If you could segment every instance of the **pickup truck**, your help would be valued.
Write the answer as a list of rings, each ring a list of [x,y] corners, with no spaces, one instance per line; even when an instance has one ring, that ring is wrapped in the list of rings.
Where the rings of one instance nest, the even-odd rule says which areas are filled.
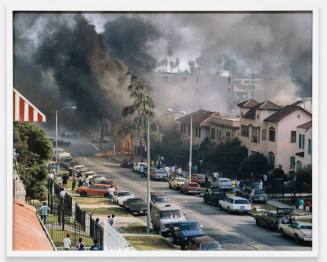
[[[186,221],[181,221],[177,223],[176,227],[173,229],[172,236],[173,243],[182,247],[180,248],[184,251],[190,239],[194,237],[204,236],[205,234],[203,230],[202,231],[202,226],[199,225],[197,221],[193,220],[184,220]]]

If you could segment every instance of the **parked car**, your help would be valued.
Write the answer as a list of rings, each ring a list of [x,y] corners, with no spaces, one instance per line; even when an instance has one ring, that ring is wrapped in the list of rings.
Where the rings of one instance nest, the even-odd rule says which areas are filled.
[[[56,142],[58,142],[58,146],[62,146],[66,147],[70,145],[71,143],[68,141],[60,140],[60,139]]]
[[[68,170],[70,167],[70,165],[73,160],[71,157],[65,157],[60,160],[60,165],[64,168]]]
[[[215,205],[213,206],[218,206],[220,200],[222,200],[226,198],[226,192],[222,190],[218,189],[212,189],[210,188],[206,190],[204,194],[204,202],[210,204]]]
[[[175,244],[181,246],[181,249],[184,250],[188,244],[189,240],[194,237],[204,236],[205,234],[198,222],[194,220],[184,220],[186,221],[182,221],[178,222],[177,226],[173,229],[172,236],[173,244]]]
[[[296,243],[305,242],[312,242],[312,225],[311,223],[297,222],[298,223],[286,224],[280,224],[279,226],[279,230],[282,236],[287,236],[291,237],[295,239]]]
[[[88,187],[84,186],[80,187],[77,188],[76,193],[81,194],[79,195],[83,197],[90,196],[99,196],[108,197],[108,186],[104,185],[100,185],[96,184],[95,185],[91,185]]]
[[[292,215],[292,213],[293,209],[289,208],[277,208],[276,211],[266,211],[263,213],[259,215],[255,215],[254,218],[256,221],[256,225],[266,227],[272,230],[278,231],[280,223],[281,224],[288,224],[292,223],[294,219]]]
[[[133,162],[129,159],[123,159],[120,164],[121,167],[126,168],[133,168]]]
[[[118,204],[119,205],[123,205],[123,203],[127,200],[131,198],[134,198],[134,194],[131,193],[127,191],[114,191],[113,196],[113,202]]]
[[[140,166],[143,165],[144,167],[144,171],[147,167],[147,163],[143,162],[135,162],[137,163],[133,163],[133,172],[137,172],[136,173],[140,172]]]
[[[204,186],[206,181],[206,175],[202,174],[192,174],[191,177],[191,181],[194,182],[195,182],[201,185],[202,186]],[[209,177],[208,180],[209,182]]]
[[[220,200],[219,203],[220,208],[228,212],[247,213],[251,210],[251,205],[250,203],[247,199],[239,197],[231,196],[223,200]]]
[[[187,247],[188,250],[207,251],[218,251],[222,250],[222,247],[220,243],[218,242],[213,238],[209,236],[201,236],[199,237],[194,237],[189,240]]]
[[[178,222],[186,220],[182,211],[178,206],[171,204],[165,204],[167,205],[159,204],[155,204],[157,205],[152,205],[151,212],[151,220],[154,230],[161,234],[162,236],[167,237],[171,235]]]
[[[268,200],[268,195],[264,192],[261,190],[257,189],[253,189],[251,190],[247,189],[243,191],[237,191],[236,194],[238,196],[246,198],[251,202],[255,202],[266,203]]]
[[[151,179],[156,180],[167,180],[169,176],[165,169],[161,168],[163,169],[152,168],[154,169],[151,169],[150,175]]]
[[[182,177],[176,176],[176,177],[171,179],[171,180],[168,181],[169,185],[169,188],[175,189],[179,189],[187,180],[187,179]]]
[[[115,186],[114,181],[113,183],[112,179],[104,177],[100,175],[96,175],[90,178],[90,184],[99,184],[109,186]]]
[[[180,187],[180,191],[185,194],[199,194],[203,193],[203,189],[204,190],[198,183],[192,182],[186,182]]]
[[[228,178],[218,178],[217,181],[217,185],[220,189],[227,190],[231,190],[233,188],[232,181]]]
[[[131,214],[140,215],[146,215],[147,213],[147,206],[143,199],[138,197],[133,197],[135,198],[130,198],[126,200],[123,204],[123,205]]]
[[[161,192],[152,192],[150,193],[151,199],[151,204],[155,204],[153,205],[160,204],[170,204],[171,202],[169,198],[165,193]]]

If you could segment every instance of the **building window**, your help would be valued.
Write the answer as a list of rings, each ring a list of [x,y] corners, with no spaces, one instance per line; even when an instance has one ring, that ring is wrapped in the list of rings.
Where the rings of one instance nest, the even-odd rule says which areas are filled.
[[[291,143],[296,143],[296,131],[291,131]]]
[[[228,131],[226,131],[226,137],[230,137],[230,132]]]
[[[259,114],[257,114],[256,118],[259,119]]]
[[[295,169],[295,163],[296,165],[295,158],[294,156],[293,156],[291,157],[290,158],[290,169]]]
[[[260,128],[258,127],[252,127],[251,138],[251,142],[256,143],[260,143]]]
[[[305,135],[301,134],[299,134],[299,147],[300,149],[304,149],[305,147]]]
[[[200,139],[201,135],[201,128],[199,128],[198,132],[198,136]]]
[[[217,140],[220,141],[221,139],[221,129],[218,129],[217,132]]]
[[[195,128],[195,137],[199,136],[198,135],[198,128]]]
[[[247,126],[243,126],[242,124],[241,129],[241,136],[245,137],[249,137],[249,127]]]
[[[211,128],[210,135],[211,133],[211,139],[214,140],[215,138],[215,134],[216,136],[215,132],[215,128]]]
[[[262,140],[266,140],[266,129],[263,129],[262,132]]]
[[[311,155],[312,153],[312,144],[311,139],[308,139],[308,154]]]
[[[269,130],[269,141],[274,142],[275,142],[275,128],[274,127],[270,127]]]

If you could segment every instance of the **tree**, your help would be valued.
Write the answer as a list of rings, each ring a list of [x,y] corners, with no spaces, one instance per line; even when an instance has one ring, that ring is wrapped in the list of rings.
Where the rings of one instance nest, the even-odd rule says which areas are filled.
[[[135,116],[131,127],[132,135],[138,139],[139,143],[140,150],[142,150],[142,144],[145,144],[146,139],[147,125],[147,121],[152,121],[154,114],[154,106],[155,108],[154,102],[148,91],[148,87],[145,83],[143,79],[133,73],[131,76],[130,83],[128,87],[128,91],[130,92],[130,97],[134,99],[132,104],[123,108],[122,113],[123,116],[126,117],[129,115],[133,115]]]
[[[41,128],[29,123],[22,123],[14,122],[14,143],[15,151],[17,156],[18,172],[26,190],[27,196],[33,199],[42,199],[45,197],[47,172],[47,161],[52,157],[52,144],[46,134]]]
[[[266,172],[268,169],[268,161],[266,157],[263,154],[256,152],[253,154],[252,154],[245,159],[241,161],[240,166],[240,171],[242,174],[247,176],[251,174],[252,173],[255,175]]]
[[[296,185],[296,192],[305,193],[311,193],[312,191],[312,169],[311,165],[308,165],[297,171],[296,178],[295,187]]]
[[[222,142],[216,145],[209,149],[204,157],[204,165],[209,165],[216,170],[210,170],[213,171],[219,171],[224,173],[224,175],[231,176],[237,176],[239,166],[242,160],[246,158],[248,154],[248,151],[246,147],[241,145],[240,139],[234,138],[236,139],[228,140],[226,142]]]

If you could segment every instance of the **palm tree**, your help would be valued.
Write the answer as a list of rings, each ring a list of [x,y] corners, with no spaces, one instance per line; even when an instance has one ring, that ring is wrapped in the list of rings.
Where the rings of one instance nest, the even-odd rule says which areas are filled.
[[[121,114],[125,117],[129,115],[135,115],[131,128],[132,136],[137,137],[139,141],[140,150],[142,149],[142,145],[146,138],[147,122],[152,120],[154,116],[154,106],[155,108],[154,102],[148,91],[149,87],[145,83],[143,79],[138,76],[130,72],[126,74],[131,75],[130,79],[130,83],[128,87],[128,91],[130,92],[130,97],[133,98],[133,102],[131,105],[124,107]],[[141,155],[142,158],[142,152]]]

